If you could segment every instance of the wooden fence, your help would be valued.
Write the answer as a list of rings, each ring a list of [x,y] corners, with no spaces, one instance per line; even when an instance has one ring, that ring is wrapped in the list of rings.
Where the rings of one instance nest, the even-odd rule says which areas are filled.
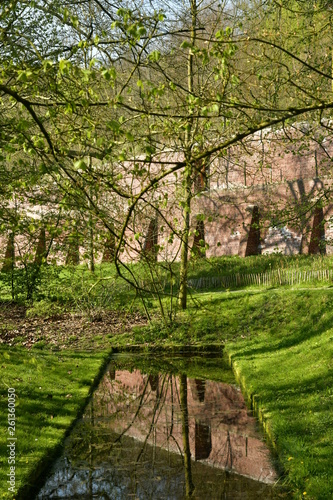
[[[272,286],[293,285],[316,281],[329,283],[333,281],[333,269],[309,270],[283,270],[277,269],[265,273],[249,274],[241,274],[239,273],[227,276],[202,277],[195,279],[189,279],[188,283],[190,287],[195,289],[216,288],[233,288],[251,286]]]

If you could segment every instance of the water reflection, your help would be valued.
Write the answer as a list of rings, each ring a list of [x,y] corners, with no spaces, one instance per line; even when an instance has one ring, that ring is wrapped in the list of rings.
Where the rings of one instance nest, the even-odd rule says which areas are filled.
[[[280,494],[270,486],[277,479],[268,452],[257,431],[255,419],[248,413],[242,394],[235,385],[188,377],[184,374],[156,373],[130,368],[126,359],[119,357],[112,362],[79,423],[68,441],[64,455],[57,463],[53,472],[37,497],[39,499],[71,498],[140,499],[180,499],[186,497],[202,499],[264,499],[279,498]]]

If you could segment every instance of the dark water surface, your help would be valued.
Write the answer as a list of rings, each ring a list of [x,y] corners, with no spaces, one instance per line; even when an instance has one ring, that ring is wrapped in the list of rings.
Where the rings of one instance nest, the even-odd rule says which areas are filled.
[[[184,357],[180,356],[166,357],[135,355],[118,355],[114,357],[84,413],[66,443],[63,455],[55,464],[37,499],[185,499],[186,490],[192,492],[192,498],[207,500],[212,499],[266,499],[289,498],[273,485],[277,480],[270,454],[258,430],[256,420],[247,409],[243,397],[223,359],[205,354],[201,356]],[[185,468],[186,461],[190,452],[191,458]]]

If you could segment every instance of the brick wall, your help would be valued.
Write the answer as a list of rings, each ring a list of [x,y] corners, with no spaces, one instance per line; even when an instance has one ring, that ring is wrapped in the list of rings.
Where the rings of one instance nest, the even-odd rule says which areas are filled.
[[[274,133],[270,131],[255,134],[241,145],[229,149],[198,168],[192,205],[190,246],[198,250],[203,241],[206,246],[206,256],[238,255],[243,256],[259,253],[269,253],[277,251],[287,254],[325,251],[329,254],[333,252],[331,241],[333,237],[333,226],[330,219],[333,214],[329,198],[332,185],[331,172],[331,155],[333,151],[333,142],[324,137],[319,144],[300,130],[289,130],[289,138],[280,131]],[[126,233],[128,244],[121,255],[124,261],[137,260],[143,251],[150,252],[157,244],[161,246],[158,256],[159,260],[179,259],[183,217],[180,201],[182,189],[181,182],[171,175],[159,190],[151,195],[152,205],[167,192],[168,196],[168,206],[160,205],[160,213],[156,220],[156,212],[150,207],[140,206]],[[55,240],[54,250],[50,255],[62,263],[67,250],[64,237]],[[0,237],[0,260],[4,259],[9,234]],[[182,155],[169,153],[163,155],[162,161],[183,161]],[[25,240],[22,236],[15,239],[16,253],[25,251]],[[148,166],[152,176],[160,167],[157,161]],[[85,248],[80,242],[80,259],[84,258]],[[101,228],[94,228],[102,234],[103,242],[106,238]],[[103,249],[99,248],[98,259],[102,259]],[[133,186],[139,190],[139,179]],[[172,228],[175,233],[174,237],[170,238]],[[25,207],[27,214],[30,207]]]

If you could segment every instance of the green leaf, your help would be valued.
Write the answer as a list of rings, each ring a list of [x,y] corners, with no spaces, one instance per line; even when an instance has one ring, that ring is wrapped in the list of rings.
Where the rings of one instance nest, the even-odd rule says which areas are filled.
[[[142,26],[141,25],[137,31],[138,35],[141,37],[146,35],[147,31],[145,27]]]
[[[18,74],[18,80],[23,82],[27,82],[32,75],[32,71],[26,70],[24,71],[19,71]]]
[[[107,81],[114,80],[116,77],[116,70],[113,68],[109,68],[111,69],[106,69],[102,71],[102,75]]]
[[[76,161],[74,164],[75,169],[79,170],[79,169],[84,171],[87,170],[88,166],[87,165],[83,159],[79,159],[81,160]]]
[[[119,8],[117,12],[117,15],[124,18],[128,19],[130,17],[131,11],[129,9],[123,8]]]
[[[107,127],[116,133],[118,133],[120,129],[120,125],[118,121],[114,120],[111,120],[107,122]]]
[[[64,59],[59,61],[59,71],[64,74],[67,73],[68,73],[69,69],[71,66],[71,65],[70,61]]]
[[[126,139],[131,142],[134,141],[134,137],[132,133],[128,132],[126,134]]]
[[[65,23],[66,23],[68,19],[70,14],[68,9],[66,7],[63,12],[63,18]]]
[[[231,78],[231,83],[234,85],[238,85],[239,83],[239,79],[236,75],[232,75]]]
[[[46,71],[52,67],[53,65],[53,61],[49,60],[45,60],[44,59],[43,64],[44,71]]]
[[[147,155],[151,155],[155,153],[155,147],[151,146],[152,145],[147,145],[145,148],[145,150]]]
[[[151,62],[158,62],[160,60],[161,54],[158,50],[154,50],[154,51],[150,53],[148,57]]]
[[[210,111],[214,113],[214,112],[218,113],[219,111],[219,106],[218,104],[214,104],[210,107]]]
[[[35,136],[33,136],[32,139],[34,143],[34,146],[37,148],[44,148],[45,145],[44,142],[43,138]]]
[[[74,28],[77,28],[79,24],[78,18],[76,16],[72,16],[71,18],[71,22]]]
[[[72,103],[68,102],[67,104],[66,102],[65,109],[65,114],[72,114],[74,110],[74,103]]]
[[[95,66],[98,61],[96,58],[92,58],[90,62],[89,63],[89,67],[92,68],[94,67],[92,66]]]
[[[180,46],[181,49],[185,49],[190,48],[192,47],[191,43],[190,43],[186,41],[184,41]]]
[[[44,174],[48,172],[48,168],[47,167],[44,163],[39,165],[39,169],[42,174]]]

